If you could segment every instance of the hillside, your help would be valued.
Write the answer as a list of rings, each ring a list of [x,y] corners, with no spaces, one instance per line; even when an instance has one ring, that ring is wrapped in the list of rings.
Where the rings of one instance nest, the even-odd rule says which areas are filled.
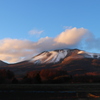
[[[4,66],[3,62],[0,66],[0,69],[4,69],[9,70],[13,72],[14,72],[16,78],[22,78],[26,76],[28,77],[32,74],[33,75],[32,78],[37,77],[38,74],[42,81],[47,78],[51,80],[57,79],[61,79],[65,77],[65,79],[71,77],[82,76],[80,77],[87,76],[100,76],[100,57],[99,59],[100,54],[93,53],[89,53],[81,50],[75,49],[60,49],[62,50],[47,51],[43,52],[40,54],[28,60],[21,62],[13,64],[5,64]],[[98,81],[100,80],[98,79],[97,79]],[[57,74],[58,73],[60,74]],[[53,78],[50,78],[51,77]]]

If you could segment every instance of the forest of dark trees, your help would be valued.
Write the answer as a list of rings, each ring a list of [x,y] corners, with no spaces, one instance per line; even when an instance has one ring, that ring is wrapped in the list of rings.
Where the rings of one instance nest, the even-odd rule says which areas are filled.
[[[73,75],[68,75],[67,71],[54,69],[43,69],[40,71],[37,70],[31,71],[27,73],[26,74],[23,78],[19,80],[19,79],[16,78],[13,72],[9,70],[1,69],[0,72],[0,84],[60,84],[75,83],[100,83],[100,76],[98,75],[86,75],[88,74],[81,75],[71,76]]]

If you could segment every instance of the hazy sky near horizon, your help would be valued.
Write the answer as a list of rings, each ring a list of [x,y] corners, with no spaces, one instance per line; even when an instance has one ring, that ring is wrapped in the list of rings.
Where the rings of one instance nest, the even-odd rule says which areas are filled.
[[[15,62],[20,61],[27,58],[31,58],[33,55],[38,53],[44,50],[51,50],[61,48],[68,48],[66,47],[73,48],[77,48],[85,50],[92,52],[96,52],[100,53],[100,4],[100,0],[1,0],[0,3],[0,54],[0,59],[6,61],[11,62]]]

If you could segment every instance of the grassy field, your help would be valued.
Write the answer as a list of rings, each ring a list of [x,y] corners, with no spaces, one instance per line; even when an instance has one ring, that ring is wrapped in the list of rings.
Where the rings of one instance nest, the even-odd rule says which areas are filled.
[[[100,100],[100,98],[93,98],[86,96],[90,93],[92,93],[96,95],[100,95],[100,84],[1,84],[0,87],[0,100]]]
[[[21,90],[19,91],[24,90],[22,91],[26,90],[41,91],[69,91],[84,92],[100,92],[100,84],[98,83],[99,84],[95,83],[97,84],[91,83],[93,84],[1,84],[0,86],[0,90]]]

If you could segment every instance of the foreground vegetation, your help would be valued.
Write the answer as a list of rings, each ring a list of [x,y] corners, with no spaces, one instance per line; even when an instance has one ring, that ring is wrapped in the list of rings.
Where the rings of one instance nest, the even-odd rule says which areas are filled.
[[[99,100],[100,98],[100,84],[95,84],[97,83],[93,84],[93,83],[91,84],[1,84],[0,87],[0,100],[34,100],[32,99],[37,100],[41,100],[39,99],[46,100],[60,100],[64,99],[71,100],[71,99],[74,100]],[[85,99],[82,99],[83,98]]]
[[[68,75],[67,71],[63,70],[49,69],[44,69],[41,71],[36,70],[26,73],[23,77],[19,78],[15,76],[13,72],[9,70],[2,69],[1,71],[0,69],[0,84],[65,84],[72,83],[70,84],[74,83],[72,84],[77,83],[100,83],[100,75],[88,74],[82,74],[72,75]]]
[[[94,83],[90,84],[1,84],[0,86],[0,90],[13,90],[17,91],[15,90],[20,91],[18,90],[22,91],[20,90],[25,91],[23,90],[27,91],[25,90],[36,91],[69,91],[84,92],[99,92],[100,94],[100,84],[95,84],[97,83],[93,84]]]

